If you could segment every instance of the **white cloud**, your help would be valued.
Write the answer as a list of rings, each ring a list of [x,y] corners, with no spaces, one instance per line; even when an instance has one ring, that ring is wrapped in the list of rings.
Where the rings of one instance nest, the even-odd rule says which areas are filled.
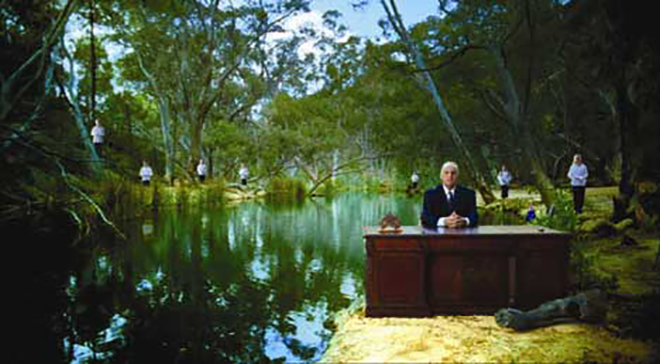
[[[304,58],[307,54],[311,53],[318,59],[325,52],[315,45],[319,37],[335,38],[335,42],[345,42],[352,34],[347,31],[338,36],[329,28],[324,23],[323,18],[323,14],[317,11],[311,11],[297,14],[286,20],[282,25],[283,31],[275,33],[269,33],[266,38],[267,42],[273,46],[279,40],[283,40],[290,39],[295,34],[306,28],[311,29],[316,33],[317,37],[309,39],[300,45],[298,52],[299,58]]]

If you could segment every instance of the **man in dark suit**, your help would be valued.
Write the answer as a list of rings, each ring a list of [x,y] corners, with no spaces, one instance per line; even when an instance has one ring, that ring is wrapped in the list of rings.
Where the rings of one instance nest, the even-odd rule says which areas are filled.
[[[422,225],[427,228],[446,227],[453,228],[457,228],[469,226],[476,226],[478,223],[478,215],[476,205],[476,196],[474,191],[470,189],[457,184],[459,172],[457,164],[453,162],[447,162],[442,166],[441,173],[442,183],[435,188],[426,191],[424,197],[423,208],[421,216]]]

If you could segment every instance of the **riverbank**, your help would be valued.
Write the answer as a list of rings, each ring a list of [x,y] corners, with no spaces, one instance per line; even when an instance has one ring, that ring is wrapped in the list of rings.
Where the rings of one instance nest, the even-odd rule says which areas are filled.
[[[626,231],[638,244],[631,247],[621,246],[622,236],[591,238],[580,241],[581,257],[587,264],[590,275],[599,277],[612,286],[608,289],[610,308],[606,321],[600,325],[569,323],[522,332],[499,328],[493,316],[441,316],[429,318],[366,318],[363,307],[341,313],[336,320],[337,330],[320,362],[556,362],[632,362],[651,363],[659,359],[660,337],[650,322],[656,322],[660,313],[660,271],[652,269],[658,245],[658,238],[641,232]],[[589,216],[602,217],[610,213],[612,197],[616,194],[616,187],[587,189],[585,208]],[[510,192],[511,200],[519,199],[535,200],[540,197],[525,191]]]
[[[591,326],[584,324],[565,324],[542,328],[528,332],[518,332],[498,327],[493,316],[442,316],[418,319],[396,318],[366,318],[363,309],[347,317],[340,325],[321,361],[330,363],[423,362],[627,362],[650,362],[654,349],[652,344],[637,340],[618,338],[605,327]]]

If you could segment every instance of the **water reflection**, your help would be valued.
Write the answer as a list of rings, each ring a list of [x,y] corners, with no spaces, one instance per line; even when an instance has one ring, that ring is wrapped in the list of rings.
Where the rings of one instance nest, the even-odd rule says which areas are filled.
[[[251,202],[231,207],[200,208],[164,211],[147,219],[130,221],[122,228],[129,235],[129,243],[107,239],[96,243],[85,266],[72,275],[68,289],[71,306],[69,310],[70,334],[64,343],[72,358],[78,353],[97,360],[144,362],[237,362],[318,360],[325,349],[331,334],[325,324],[335,313],[363,296],[364,253],[361,226],[376,224],[383,215],[393,211],[405,225],[417,224],[420,200],[402,197],[347,194],[328,200],[309,201],[293,205]]]

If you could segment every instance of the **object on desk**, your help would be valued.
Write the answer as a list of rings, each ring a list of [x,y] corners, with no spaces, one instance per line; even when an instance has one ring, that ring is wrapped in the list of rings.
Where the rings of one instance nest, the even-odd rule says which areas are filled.
[[[379,226],[378,233],[398,233],[402,232],[401,224],[399,219],[391,213],[387,213],[381,220]]]

